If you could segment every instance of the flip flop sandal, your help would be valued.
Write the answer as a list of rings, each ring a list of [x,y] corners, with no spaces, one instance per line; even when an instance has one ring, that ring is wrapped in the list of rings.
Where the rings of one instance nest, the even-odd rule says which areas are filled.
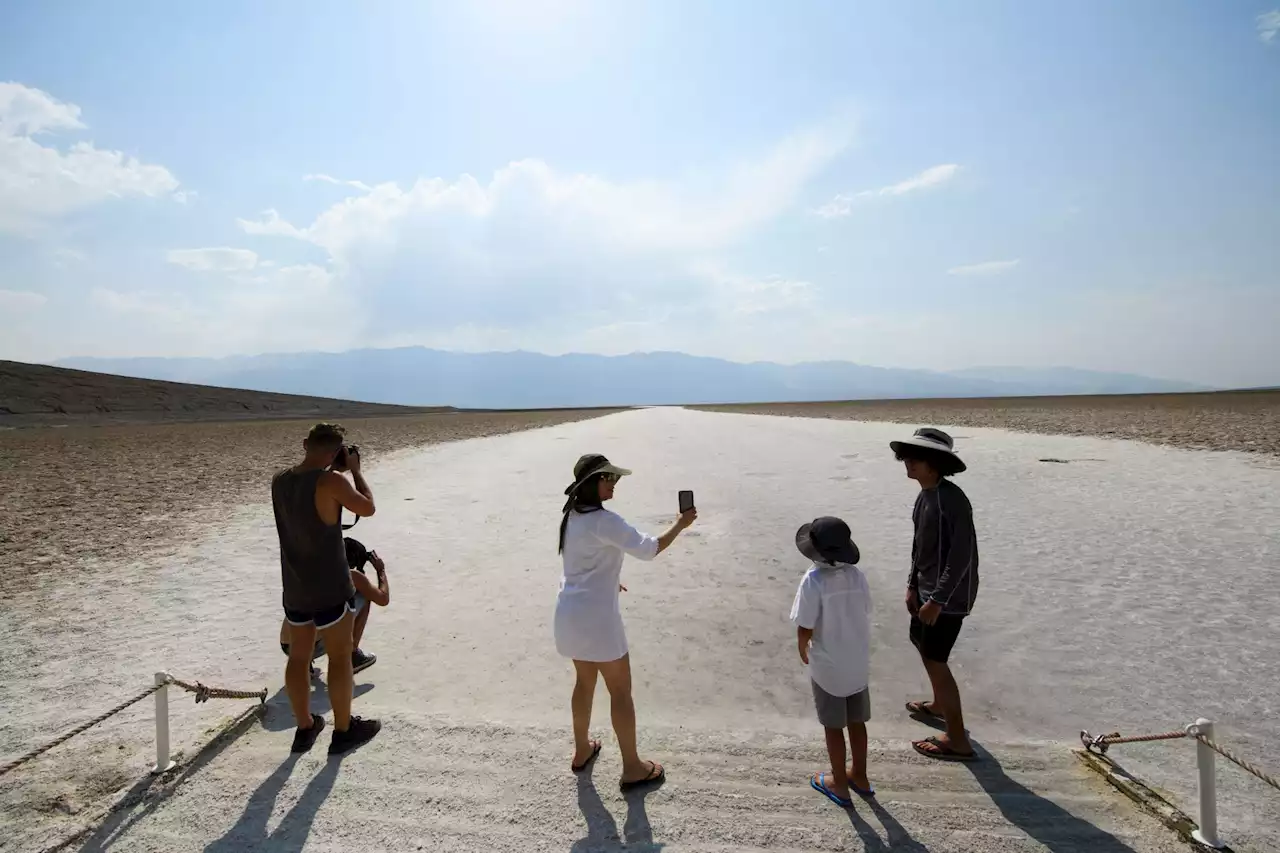
[[[978,759],[977,753],[962,753],[955,750],[948,745],[942,743],[935,737],[930,737],[923,740],[913,742],[912,745],[916,752],[927,757],[938,760],[960,762],[974,761]],[[933,749],[925,748],[924,744],[932,745]]]
[[[588,767],[601,752],[602,746],[601,741],[591,741],[593,748],[592,754],[579,765],[575,765],[571,764],[571,770],[575,773],[580,773],[587,769]]]
[[[839,796],[826,787],[825,782],[826,773],[818,773],[810,777],[810,786],[815,790],[821,793],[834,803],[843,808],[850,808],[853,804],[851,799],[846,799]]]
[[[665,768],[661,768],[654,762],[650,761],[651,768],[648,776],[642,779],[637,780],[620,782],[620,790],[625,791],[630,790],[638,787],[662,782],[665,778]]]
[[[906,710],[912,715],[938,720],[944,719],[942,715],[927,707],[927,701],[913,701],[905,703]]]
[[[873,798],[876,794],[874,785],[869,785],[867,789],[860,788],[851,781],[849,783],[850,789],[861,797],[866,798]]]

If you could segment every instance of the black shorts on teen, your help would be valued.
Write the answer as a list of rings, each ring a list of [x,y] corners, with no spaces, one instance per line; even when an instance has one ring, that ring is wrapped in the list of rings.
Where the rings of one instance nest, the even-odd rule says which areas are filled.
[[[909,633],[910,639],[925,660],[941,663],[946,663],[963,624],[966,615],[941,613],[933,625],[925,625],[916,614],[911,616]]]
[[[360,609],[358,605],[357,596],[352,597],[336,605],[314,612],[306,612],[284,608],[286,619],[291,625],[302,626],[313,624],[319,629],[327,628],[341,620],[347,612],[358,613]]]

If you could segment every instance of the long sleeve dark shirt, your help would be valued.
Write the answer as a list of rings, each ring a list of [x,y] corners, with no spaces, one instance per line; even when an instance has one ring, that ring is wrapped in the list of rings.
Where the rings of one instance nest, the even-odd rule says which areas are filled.
[[[971,504],[961,488],[944,478],[935,489],[922,489],[913,509],[914,534],[909,587],[916,590],[921,604],[932,601],[942,604],[944,614],[968,614],[973,608],[979,585],[979,556]]]

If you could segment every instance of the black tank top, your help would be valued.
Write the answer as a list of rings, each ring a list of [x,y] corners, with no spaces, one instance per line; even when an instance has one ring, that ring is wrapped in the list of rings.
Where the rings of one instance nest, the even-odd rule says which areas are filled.
[[[355,594],[345,553],[341,524],[326,524],[319,516],[315,506],[316,485],[324,469],[299,470],[289,469],[277,473],[272,479],[272,500],[280,547],[284,608],[310,613],[338,606]]]

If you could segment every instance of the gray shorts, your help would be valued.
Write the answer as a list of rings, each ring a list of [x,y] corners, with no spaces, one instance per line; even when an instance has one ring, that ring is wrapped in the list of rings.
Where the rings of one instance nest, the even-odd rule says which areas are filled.
[[[854,723],[866,723],[870,718],[871,706],[868,688],[847,697],[837,697],[826,692],[816,682],[811,682],[818,719],[825,728],[842,729]]]

